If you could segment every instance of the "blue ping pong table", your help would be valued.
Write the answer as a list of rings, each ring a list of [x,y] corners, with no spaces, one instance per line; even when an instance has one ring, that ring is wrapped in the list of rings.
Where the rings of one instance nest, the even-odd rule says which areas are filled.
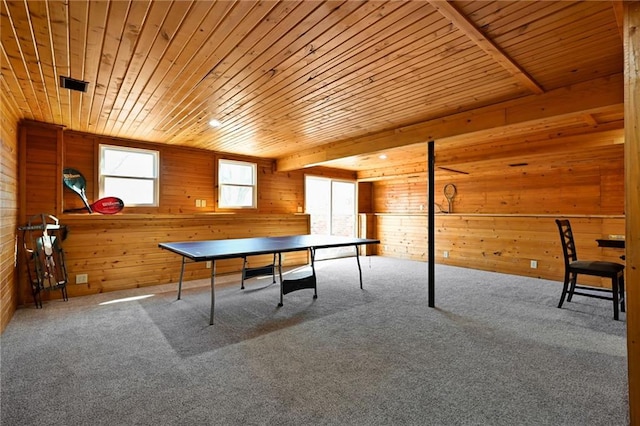
[[[210,325],[213,325],[215,300],[215,260],[238,258],[245,258],[249,256],[265,254],[272,254],[277,255],[278,260],[277,264],[280,281],[280,301],[278,306],[283,306],[283,296],[288,293],[303,289],[314,289],[313,299],[317,298],[316,274],[314,265],[315,253],[317,249],[354,246],[355,250],[360,282],[360,288],[362,288],[362,273],[359,258],[359,245],[379,244],[380,240],[324,235],[298,235],[294,236],[270,237],[261,237],[234,239],[159,243],[160,248],[165,249],[182,256],[182,260],[177,299],[180,299],[185,265],[187,261],[197,262],[206,261],[211,261],[211,296]],[[301,278],[282,280],[281,258],[282,253],[308,250],[310,254],[311,275]]]

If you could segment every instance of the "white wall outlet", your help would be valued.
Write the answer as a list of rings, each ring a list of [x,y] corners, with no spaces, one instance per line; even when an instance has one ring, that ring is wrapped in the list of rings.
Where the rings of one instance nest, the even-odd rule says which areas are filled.
[[[206,207],[207,204],[205,199],[201,200],[201,207]]]
[[[211,261],[206,261],[206,268],[209,269],[212,267]]]
[[[449,253],[448,251],[444,251],[443,254],[443,258],[449,258]]]
[[[537,260],[531,260],[530,263],[530,267],[533,269],[537,269],[538,265]]]
[[[197,207],[201,207],[202,205],[201,200],[197,199],[195,201],[195,206]]]
[[[76,277],[76,281],[75,279],[76,284],[84,284],[88,283],[88,274],[77,274]]]

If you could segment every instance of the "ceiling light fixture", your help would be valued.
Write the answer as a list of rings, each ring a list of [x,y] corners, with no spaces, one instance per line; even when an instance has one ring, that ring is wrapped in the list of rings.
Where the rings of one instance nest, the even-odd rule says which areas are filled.
[[[209,121],[209,125],[212,127],[217,128],[221,127],[221,123],[222,124],[219,120],[215,119],[213,119]]]
[[[388,158],[386,154],[380,154],[378,158],[382,160],[386,160]]]

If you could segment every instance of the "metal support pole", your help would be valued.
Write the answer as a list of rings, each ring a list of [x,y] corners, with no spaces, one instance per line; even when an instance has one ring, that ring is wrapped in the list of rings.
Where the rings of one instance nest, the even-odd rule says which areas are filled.
[[[435,179],[434,174],[435,164],[434,141],[428,141],[428,207],[429,205],[428,214],[428,307],[435,307],[435,222]]]

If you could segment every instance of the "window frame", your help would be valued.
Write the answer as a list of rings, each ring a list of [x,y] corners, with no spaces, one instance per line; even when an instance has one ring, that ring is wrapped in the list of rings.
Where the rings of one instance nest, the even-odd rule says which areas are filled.
[[[159,207],[160,202],[159,198],[160,178],[160,150],[131,147],[119,145],[99,144],[98,155],[98,190],[100,199],[106,196],[119,196],[112,194],[106,194],[104,189],[105,183],[105,178],[112,177],[117,178],[130,179],[138,181],[150,181],[153,185],[153,203],[137,203],[133,204],[125,202],[127,208],[132,207]],[[109,150],[141,153],[153,156],[153,178],[120,175],[115,175],[103,173],[104,163],[104,153]]]
[[[228,159],[224,158],[218,158],[218,165],[217,175],[218,187],[218,208],[227,210],[242,209],[240,210],[253,209],[257,209],[258,207],[257,203],[258,183],[258,165],[254,162]],[[236,184],[222,183],[221,176],[222,164],[231,164],[249,166],[252,168],[252,179],[253,183],[251,185],[243,184]],[[222,202],[223,198],[222,193],[224,187],[236,187],[251,188],[252,192],[252,206],[245,206],[223,205]]]

